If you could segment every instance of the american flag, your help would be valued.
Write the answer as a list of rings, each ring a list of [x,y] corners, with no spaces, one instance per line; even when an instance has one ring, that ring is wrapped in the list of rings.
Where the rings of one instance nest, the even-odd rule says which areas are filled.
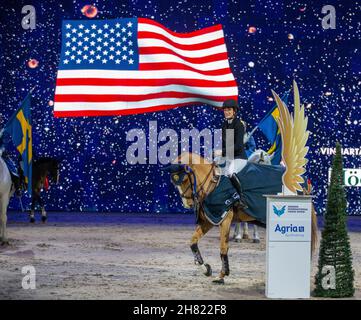
[[[216,25],[189,33],[176,33],[169,30],[159,23],[147,18],[121,18],[108,20],[64,20],[62,28],[62,47],[56,85],[54,104],[54,117],[105,116],[123,115],[159,111],[185,105],[206,104],[220,107],[224,100],[232,98],[237,100],[238,90],[234,77],[230,69],[222,26]]]

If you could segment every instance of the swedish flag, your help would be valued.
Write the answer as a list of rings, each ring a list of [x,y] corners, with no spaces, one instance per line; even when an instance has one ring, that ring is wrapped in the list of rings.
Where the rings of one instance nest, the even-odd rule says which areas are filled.
[[[4,132],[10,135],[15,146],[19,152],[22,158],[23,168],[26,183],[28,187],[28,191],[31,196],[32,192],[32,135],[31,112],[31,94],[29,93],[14,114],[13,114],[4,128]]]
[[[276,104],[266,115],[261,121],[258,125],[258,127],[263,133],[271,144],[271,148],[267,152],[268,154],[273,155],[272,162],[273,165],[279,165],[281,161],[282,157],[282,141],[280,131],[276,119],[280,117],[278,108]],[[288,97],[288,92],[282,97],[282,101],[287,103]]]

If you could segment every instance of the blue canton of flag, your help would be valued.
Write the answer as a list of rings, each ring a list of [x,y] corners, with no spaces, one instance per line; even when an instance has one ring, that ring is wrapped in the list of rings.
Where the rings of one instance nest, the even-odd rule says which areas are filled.
[[[64,20],[62,27],[62,50],[59,67],[60,70],[77,69],[100,69],[123,70],[138,70],[139,64],[139,58],[137,38],[137,18],[120,18],[118,19],[112,19],[91,21],[85,20]]]
[[[28,191],[31,196],[32,192],[32,133],[31,110],[31,94],[28,94],[26,98],[23,101],[18,109],[11,117],[4,128],[4,134],[8,134],[12,139],[15,146],[19,152],[22,158],[24,176],[28,187]]]

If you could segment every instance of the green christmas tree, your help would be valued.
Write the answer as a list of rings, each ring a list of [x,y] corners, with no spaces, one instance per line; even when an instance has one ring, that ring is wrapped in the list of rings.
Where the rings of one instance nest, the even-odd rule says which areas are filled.
[[[336,153],[333,160],[330,186],[329,186],[326,212],[324,218],[324,226],[320,248],[318,266],[318,271],[315,277],[315,286],[314,295],[321,297],[332,297],[336,298],[347,297],[352,297],[354,294],[354,272],[352,266],[352,255],[346,223],[347,216],[346,211],[347,206],[345,192],[343,184],[343,168],[341,150],[341,146],[338,142],[336,145]]]

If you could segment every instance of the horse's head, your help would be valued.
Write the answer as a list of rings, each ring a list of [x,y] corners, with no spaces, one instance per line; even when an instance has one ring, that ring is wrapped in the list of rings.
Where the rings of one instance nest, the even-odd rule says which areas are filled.
[[[36,166],[42,170],[46,176],[47,171],[51,179],[57,184],[59,183],[60,169],[60,161],[54,158],[46,157],[42,157],[35,161]]]
[[[170,172],[171,176],[171,181],[175,186],[178,190],[182,199],[183,206],[188,209],[194,208],[194,197],[198,195],[199,189],[204,186],[208,177],[210,176],[210,172],[212,165],[207,161],[203,158],[198,155],[189,153],[183,153],[174,160],[172,164],[164,168],[166,171]]]
[[[178,190],[181,196],[184,207],[188,209],[192,208],[194,204],[193,199],[194,173],[192,168],[188,165],[177,163],[175,164],[172,164],[166,167],[165,170],[170,172],[171,176],[171,181]]]

